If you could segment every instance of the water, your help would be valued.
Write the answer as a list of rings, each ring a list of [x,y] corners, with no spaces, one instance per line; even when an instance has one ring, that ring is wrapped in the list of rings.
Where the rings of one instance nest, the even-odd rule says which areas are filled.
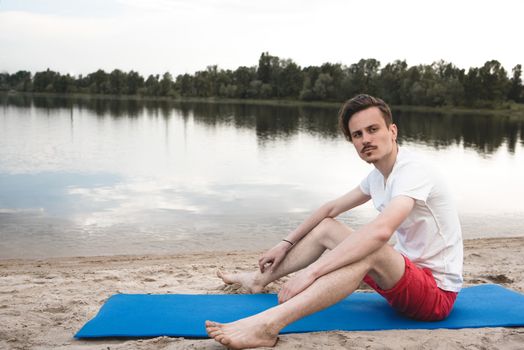
[[[50,98],[2,95],[0,100],[0,258],[122,254],[158,254],[194,251],[242,249],[259,250],[268,247],[295,227],[311,211],[324,202],[352,189],[373,167],[360,160],[352,147],[337,131],[336,108],[327,108],[226,104],[151,102],[127,100]],[[507,117],[394,111],[401,145],[425,154],[436,163],[448,179],[458,205],[465,238],[523,235],[524,161],[524,121]],[[342,215],[342,220],[353,226],[361,225],[377,214],[368,203],[363,207]]]

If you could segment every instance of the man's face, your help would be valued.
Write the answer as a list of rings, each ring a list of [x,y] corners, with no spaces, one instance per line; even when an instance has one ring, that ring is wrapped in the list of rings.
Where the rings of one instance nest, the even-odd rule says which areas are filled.
[[[387,127],[381,111],[376,107],[371,107],[354,114],[351,118],[348,125],[354,147],[361,158],[368,163],[374,163],[388,156],[396,145],[395,141],[397,134],[397,130],[396,125],[392,124]]]

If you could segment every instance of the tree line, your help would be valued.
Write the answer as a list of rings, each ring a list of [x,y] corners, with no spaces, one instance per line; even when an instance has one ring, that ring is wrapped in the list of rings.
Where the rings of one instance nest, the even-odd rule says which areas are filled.
[[[214,65],[193,74],[182,74],[174,78],[169,72],[143,77],[133,70],[126,72],[118,69],[108,72],[101,70],[85,75],[73,76],[48,69],[34,74],[27,71],[19,71],[13,74],[0,73],[0,90],[27,92],[74,93],[170,97],[174,98],[187,97],[250,99],[283,99],[309,101],[342,101],[361,92],[379,96],[393,105],[495,107],[511,101],[524,104],[524,90],[521,77],[523,68],[519,63],[509,72],[496,60],[487,61],[482,67],[472,67],[467,70],[458,68],[452,63],[441,60],[428,65],[408,66],[405,60],[397,60],[384,66],[376,59],[363,59],[348,66],[338,63],[325,63],[320,66],[301,67],[290,59],[283,59],[265,52],[261,54],[258,65],[250,67],[242,66],[234,70],[223,70]]]

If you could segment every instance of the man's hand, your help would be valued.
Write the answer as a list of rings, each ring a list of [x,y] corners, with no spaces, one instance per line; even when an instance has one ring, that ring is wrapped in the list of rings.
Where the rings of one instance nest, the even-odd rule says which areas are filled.
[[[281,241],[276,245],[272,248],[265,252],[260,258],[258,262],[261,273],[265,272],[267,268],[271,268],[271,272],[275,271],[275,270],[284,258],[291,247],[291,245],[285,241]]]
[[[295,296],[310,286],[315,280],[315,278],[312,273],[309,272],[307,268],[306,268],[296,273],[292,278],[291,278],[286,282],[281,290],[278,294],[278,302],[283,303]]]

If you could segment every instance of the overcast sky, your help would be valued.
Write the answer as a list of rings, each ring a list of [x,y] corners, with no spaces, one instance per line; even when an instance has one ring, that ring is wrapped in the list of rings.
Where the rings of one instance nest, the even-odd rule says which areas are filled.
[[[440,59],[452,62],[462,68],[481,66],[486,60],[497,59],[509,70],[519,63],[524,65],[524,1],[516,0],[481,1],[457,0],[422,1],[262,0],[0,0],[0,71],[15,72],[19,70],[41,71],[47,68],[76,75],[93,72],[100,68],[109,71],[118,68],[126,71],[135,70],[144,75],[170,72],[175,76],[182,73],[193,73],[214,64],[225,69],[257,65],[260,54],[265,51],[282,58],[290,58],[302,66],[319,65],[325,62],[351,64],[362,58],[376,58],[384,65],[397,59],[406,59],[409,65],[427,64]]]

